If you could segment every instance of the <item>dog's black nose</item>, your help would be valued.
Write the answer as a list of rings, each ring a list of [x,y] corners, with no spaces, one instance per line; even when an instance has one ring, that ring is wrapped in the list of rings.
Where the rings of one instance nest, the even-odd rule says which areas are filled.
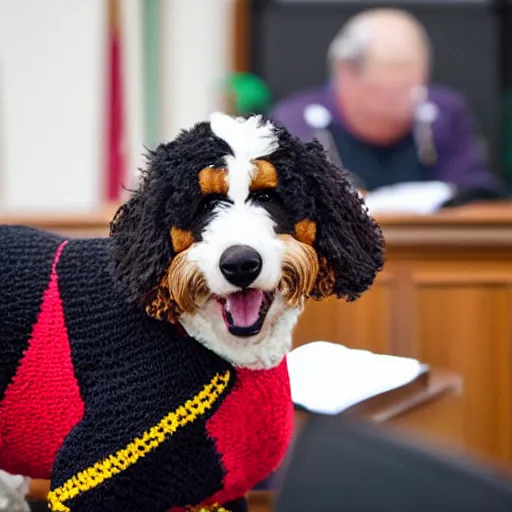
[[[241,287],[246,287],[256,280],[261,271],[262,265],[262,259],[258,252],[249,246],[241,245],[234,245],[225,250],[220,259],[219,265],[222,273],[227,280],[233,285]]]

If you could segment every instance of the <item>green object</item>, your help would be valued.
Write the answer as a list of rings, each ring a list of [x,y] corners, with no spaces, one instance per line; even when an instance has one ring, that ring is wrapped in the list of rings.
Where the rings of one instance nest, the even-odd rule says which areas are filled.
[[[236,112],[236,114],[243,115],[254,113],[264,113],[270,105],[271,99],[271,94],[270,90],[263,80],[257,76],[251,73],[244,72],[242,73],[235,73],[229,76],[227,80],[227,85],[228,93],[231,94]]]
[[[144,83],[145,113],[144,142],[148,147],[153,148],[160,142],[160,92],[159,88],[160,72],[159,29],[160,21],[159,0],[144,0],[142,7],[143,39],[143,49]]]

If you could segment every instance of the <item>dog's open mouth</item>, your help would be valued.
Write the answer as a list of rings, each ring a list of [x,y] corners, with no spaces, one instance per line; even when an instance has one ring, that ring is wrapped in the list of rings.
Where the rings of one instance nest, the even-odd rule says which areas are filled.
[[[254,336],[260,332],[273,299],[273,293],[266,292],[256,289],[248,289],[234,293],[225,298],[217,298],[222,308],[223,316],[228,331],[233,335],[243,337]]]

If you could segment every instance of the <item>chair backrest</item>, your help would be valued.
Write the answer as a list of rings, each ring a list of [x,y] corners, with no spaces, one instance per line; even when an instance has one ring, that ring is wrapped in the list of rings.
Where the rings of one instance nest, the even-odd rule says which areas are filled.
[[[378,512],[382,511],[405,512],[506,512],[512,510],[512,483],[490,470],[459,457],[440,455],[372,425],[352,421],[340,416],[315,416],[306,425],[291,456],[277,502],[276,512],[310,512],[314,510],[325,512]]]

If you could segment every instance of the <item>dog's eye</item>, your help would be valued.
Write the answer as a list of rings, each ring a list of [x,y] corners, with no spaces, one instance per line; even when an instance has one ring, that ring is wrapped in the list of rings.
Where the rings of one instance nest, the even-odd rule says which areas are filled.
[[[251,201],[257,203],[268,203],[277,199],[278,199],[277,193],[275,191],[269,190],[262,190],[252,193],[250,196]]]
[[[222,202],[226,202],[226,198],[219,194],[210,194],[204,197],[203,197],[199,204],[198,213],[207,213],[213,210],[216,206]]]

